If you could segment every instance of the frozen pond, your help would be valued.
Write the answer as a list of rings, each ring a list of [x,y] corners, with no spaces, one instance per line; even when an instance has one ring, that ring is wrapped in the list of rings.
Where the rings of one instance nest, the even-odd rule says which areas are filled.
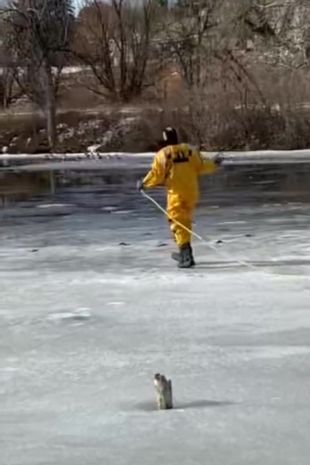
[[[134,174],[118,185],[113,176],[99,188],[90,186],[60,188],[55,197],[43,196],[0,211],[0,465],[157,465],[159,461],[168,465],[309,465],[310,396],[309,381],[310,359],[310,208],[307,182],[301,183],[296,169],[292,188],[286,189],[267,174],[245,185],[229,181],[208,180],[194,226],[219,252],[195,241],[197,269],[180,271],[169,258],[173,247],[165,219],[133,189]],[[155,411],[153,377],[158,370],[173,379],[175,410],[164,412]],[[241,266],[237,260],[246,260],[251,267]]]

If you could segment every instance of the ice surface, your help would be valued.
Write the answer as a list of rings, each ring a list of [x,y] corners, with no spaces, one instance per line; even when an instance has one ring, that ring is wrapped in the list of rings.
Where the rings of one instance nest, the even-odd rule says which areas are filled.
[[[173,248],[164,218],[136,194],[112,197],[96,193],[96,209],[89,194],[75,193],[59,194],[54,198],[40,199],[1,211],[0,236],[0,354],[0,465],[7,465],[182,465],[309,465],[310,390],[309,385],[310,355],[310,251],[309,206],[297,202],[226,207],[212,202],[207,209],[202,203],[195,222],[196,231],[207,237],[224,256],[195,241],[196,270],[178,271],[169,256]],[[172,378],[176,409],[157,413],[152,378],[159,371]],[[241,267],[236,260],[248,260],[255,268]]]

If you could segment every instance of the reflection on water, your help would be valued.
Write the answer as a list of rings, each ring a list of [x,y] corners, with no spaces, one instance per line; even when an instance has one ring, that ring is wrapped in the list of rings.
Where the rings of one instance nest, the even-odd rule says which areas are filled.
[[[310,164],[285,164],[269,165],[230,165],[225,167],[215,176],[205,177],[200,181],[203,193],[202,199],[207,198],[209,203],[211,197],[227,205],[233,205],[237,200],[239,204],[258,203],[269,201],[286,201],[310,202]],[[51,172],[29,173],[0,173],[0,205],[4,207],[9,204],[26,200],[35,199],[38,194],[49,196],[55,189],[56,195],[70,196],[74,193],[82,198],[82,194],[111,195],[112,192],[118,192],[127,198],[135,187],[136,180],[144,175],[145,171],[134,169],[129,170],[112,169],[101,171],[97,170],[80,172],[76,171],[64,171],[54,173],[51,179]]]
[[[10,204],[28,200],[37,194],[46,192],[49,188],[49,177],[47,173],[0,173],[0,206],[4,207]]]

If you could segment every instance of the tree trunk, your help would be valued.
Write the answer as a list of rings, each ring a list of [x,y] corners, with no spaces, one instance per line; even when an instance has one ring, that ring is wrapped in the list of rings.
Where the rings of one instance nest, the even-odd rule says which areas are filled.
[[[13,90],[13,75],[12,70],[8,68],[4,68],[3,70],[2,79],[3,92],[2,101],[1,103],[4,109],[8,108],[11,101]]]
[[[48,62],[46,60],[44,63],[45,85],[45,109],[46,121],[47,137],[50,150],[52,151],[55,149],[57,142],[56,117],[56,105],[54,87],[53,83],[52,70]]]

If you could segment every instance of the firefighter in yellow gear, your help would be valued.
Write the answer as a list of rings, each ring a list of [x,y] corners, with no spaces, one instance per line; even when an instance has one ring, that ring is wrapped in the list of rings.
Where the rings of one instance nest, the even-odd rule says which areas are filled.
[[[195,265],[191,244],[191,234],[193,213],[199,197],[199,188],[198,179],[200,175],[215,173],[222,160],[220,155],[213,160],[203,159],[199,151],[184,143],[179,143],[177,134],[175,129],[168,127],[163,132],[164,146],[155,156],[152,166],[150,170],[143,180],[138,182],[138,189],[144,189],[153,188],[159,186],[164,186],[167,191],[167,214],[175,241],[179,249],[179,253],[172,254],[172,258],[177,259],[179,268],[188,268]]]

